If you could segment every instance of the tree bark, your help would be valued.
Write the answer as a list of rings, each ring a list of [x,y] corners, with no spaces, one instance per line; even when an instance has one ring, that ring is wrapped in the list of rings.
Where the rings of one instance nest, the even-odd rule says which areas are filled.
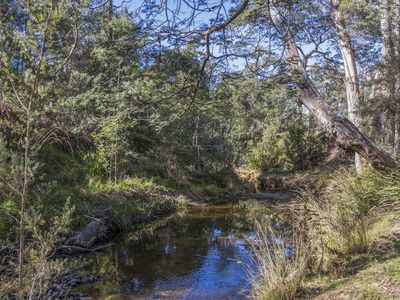
[[[393,30],[392,32],[393,36],[393,40],[394,52],[393,50],[394,58],[394,64],[393,62],[394,69],[393,73],[395,78],[394,89],[394,96],[393,100],[394,104],[394,133],[393,152],[395,157],[399,157],[400,153],[400,90],[400,70],[399,66],[400,62],[400,0],[393,0],[393,9],[392,7],[393,14],[392,18],[393,22]]]
[[[357,68],[354,47],[353,49],[351,38],[345,27],[345,20],[341,8],[342,0],[330,0],[331,8],[331,17],[335,27],[338,39],[340,50],[342,55],[345,72],[345,83],[348,113],[348,118],[357,128],[361,128],[362,124],[362,117],[360,113],[361,100],[360,95],[359,81]],[[358,173],[362,172],[362,158],[356,151],[355,156],[355,165]]]
[[[379,0],[380,19],[380,23],[382,38],[381,50],[382,60],[382,64],[383,70],[380,71],[378,76],[380,81],[381,89],[381,95],[380,95],[385,103],[382,113],[381,118],[382,142],[386,144],[390,142],[390,129],[389,112],[386,106],[391,97],[390,94],[391,89],[389,81],[389,69],[391,58],[392,41],[390,31],[392,26],[390,7],[391,0]]]
[[[385,169],[397,167],[395,161],[364,134],[350,121],[334,112],[334,111],[323,98],[309,77],[301,60],[292,34],[284,16],[275,5],[270,5],[270,13],[272,21],[282,38],[285,46],[285,54],[288,64],[298,88],[299,100],[320,122],[331,135],[335,137],[337,143],[340,147],[354,151],[358,153],[376,169]],[[286,16],[287,10],[283,9]]]
[[[400,138],[398,121],[399,121],[399,88],[400,82],[399,69],[400,55],[399,51],[400,43],[400,27],[399,19],[400,13],[400,0],[380,0],[380,22],[382,38],[381,50],[382,60],[382,69],[379,74],[381,90],[381,95],[385,102],[384,109],[381,120],[381,127],[383,134],[385,144],[389,144],[393,142],[393,154],[398,154],[400,150]]]

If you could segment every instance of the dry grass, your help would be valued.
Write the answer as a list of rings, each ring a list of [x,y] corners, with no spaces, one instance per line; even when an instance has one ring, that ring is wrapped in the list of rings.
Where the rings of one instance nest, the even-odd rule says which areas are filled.
[[[369,255],[374,239],[374,232],[375,224],[380,224],[379,220],[399,209],[400,201],[400,173],[397,171],[389,173],[384,173],[368,169],[360,175],[356,176],[350,172],[342,170],[330,179],[327,191],[321,196],[306,195],[307,208],[310,215],[309,236],[316,252],[318,259],[318,272],[322,267],[325,271],[329,271],[330,265],[339,258],[359,254]]]
[[[249,242],[255,255],[255,263],[258,269],[258,273],[252,275],[253,288],[251,292],[251,299],[293,299],[306,291],[306,275],[308,279],[323,275],[333,281],[337,275],[348,276],[350,281],[354,279],[361,285],[369,285],[363,276],[354,274],[363,274],[361,270],[366,269],[371,262],[373,247],[377,240],[393,223],[387,216],[398,215],[400,208],[400,170],[384,173],[367,169],[361,175],[357,176],[350,172],[341,170],[330,179],[325,190],[318,196],[314,194],[304,194],[304,210],[296,210],[297,218],[307,221],[301,227],[307,230],[298,229],[290,231],[279,231],[270,223],[266,225],[257,224],[257,240]],[[398,279],[398,259],[389,275]],[[346,285],[341,293],[348,293],[351,287]],[[387,288],[397,295],[397,291],[392,290],[394,285],[390,284]],[[365,289],[366,295],[375,295],[371,291]]]
[[[264,225],[257,223],[256,227],[257,239],[249,241],[250,246],[254,254],[254,262],[258,270],[257,274],[251,273],[252,290],[250,295],[252,299],[294,299],[297,291],[306,273],[307,269],[309,254],[309,250],[304,241],[303,235],[295,231],[287,232],[280,234],[271,223]]]

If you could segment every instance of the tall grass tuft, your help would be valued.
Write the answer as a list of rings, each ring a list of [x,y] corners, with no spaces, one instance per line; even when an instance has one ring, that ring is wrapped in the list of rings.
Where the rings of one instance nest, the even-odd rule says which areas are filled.
[[[309,250],[305,243],[304,236],[298,231],[293,231],[281,233],[270,223],[263,225],[257,222],[256,227],[257,240],[249,240],[250,248],[254,254],[254,262],[258,272],[250,272],[252,288],[250,297],[257,300],[270,299],[285,299],[289,300],[295,298],[297,289],[299,288],[306,274],[309,256]]]
[[[371,247],[370,231],[374,223],[379,217],[379,212],[390,210],[399,209],[400,201],[400,171],[394,171],[385,173],[370,169],[366,169],[359,176],[347,171],[341,171],[332,178],[328,188],[319,198],[312,195],[307,195],[307,206],[311,214],[311,223],[309,235],[318,249],[319,256],[325,260],[325,265],[339,256],[344,256],[356,254],[368,254]]]

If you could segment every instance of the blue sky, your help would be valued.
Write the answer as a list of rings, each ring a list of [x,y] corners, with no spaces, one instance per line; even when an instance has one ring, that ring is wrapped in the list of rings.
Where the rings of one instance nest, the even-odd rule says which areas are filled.
[[[179,16],[183,18],[189,16],[193,10],[189,7],[182,1],[178,0],[155,0],[154,3],[158,4],[167,1],[169,9],[176,9],[178,4],[180,4]],[[194,27],[198,27],[202,25],[209,26],[211,25],[211,20],[215,18],[217,14],[216,9],[211,12],[203,12],[195,17],[195,23]],[[143,4],[143,0],[114,0],[114,6],[127,8],[130,12],[137,12],[139,7]],[[234,69],[242,69],[245,67],[245,63],[244,59],[238,58],[231,58],[231,67]],[[237,6],[241,3],[235,0],[236,4],[229,0],[230,1],[225,0],[224,5],[227,11],[232,8]],[[217,6],[220,4],[220,0],[213,0],[209,1],[202,1],[210,7]],[[315,46],[311,45],[302,45],[301,48],[305,54],[309,53],[313,48]],[[221,49],[217,46],[214,45],[211,50],[216,55],[221,54]],[[161,21],[165,21],[166,17],[163,10],[163,13],[157,16],[157,19]],[[325,51],[329,49],[329,47],[326,43],[321,46],[320,50]],[[201,0],[188,0],[188,3],[196,2],[197,3],[201,2]],[[312,64],[313,59],[309,60]]]

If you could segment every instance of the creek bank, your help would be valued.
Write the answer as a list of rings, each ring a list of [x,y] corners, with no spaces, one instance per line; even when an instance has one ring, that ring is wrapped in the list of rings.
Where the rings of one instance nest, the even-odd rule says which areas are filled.
[[[190,188],[178,192],[164,189],[143,189],[129,188],[127,189],[93,192],[88,192],[81,194],[90,206],[90,213],[82,217],[82,210],[78,211],[81,217],[75,230],[61,242],[57,244],[49,255],[50,259],[61,258],[72,255],[86,254],[97,251],[108,250],[110,241],[117,235],[133,228],[138,228],[143,225],[166,219],[178,211],[189,207],[216,202],[228,199],[234,201],[242,199],[256,199],[274,202],[281,201],[287,201],[283,198],[289,197],[289,193],[262,193],[238,192],[233,189],[219,190],[220,193],[212,195],[198,191],[193,195]],[[81,278],[81,272],[70,271],[52,279],[46,292],[47,298],[53,299],[62,298],[80,299],[88,296],[83,292],[79,291],[79,286],[89,282],[85,278]],[[85,271],[89,279],[94,281],[93,272]],[[15,273],[11,268],[7,278],[15,278]],[[0,253],[4,253],[8,250],[1,249]],[[16,252],[11,255],[16,258]]]
[[[328,274],[321,275],[317,278],[311,278],[305,281],[300,299],[313,299],[318,300],[341,299],[345,300],[358,299],[400,299],[400,221],[397,221],[391,228],[387,228],[387,233],[380,236],[373,244],[371,251],[368,255],[353,255],[347,258],[339,265],[345,272],[344,276],[333,277]]]
[[[248,192],[234,193],[236,192],[215,196],[197,196],[194,198],[192,198],[192,201],[209,203],[226,199],[238,200],[245,199],[269,200],[274,201],[291,199],[296,194],[293,192],[288,191],[288,192]]]
[[[92,215],[88,224],[80,229],[71,233],[63,243],[56,245],[54,250],[56,254],[64,254],[68,255],[80,253],[85,253],[103,250],[109,241],[119,233],[128,228],[119,227],[112,219],[112,210],[109,208],[98,211]],[[201,203],[213,203],[228,199],[232,201],[247,199],[253,199],[263,201],[268,201],[270,205],[274,205],[278,204],[285,208],[293,198],[295,194],[291,192],[279,192],[275,193],[267,192],[260,192],[256,193],[242,192],[243,193],[232,192],[217,196],[198,196],[191,199],[184,205],[189,206],[195,206]],[[131,227],[152,222],[166,217],[177,211],[177,208],[169,207],[168,209],[151,213],[145,216],[132,216],[129,223]]]
[[[76,290],[77,286],[87,284],[91,284],[96,282],[100,280],[100,276],[91,275],[87,275],[83,276],[79,275],[79,271],[69,271],[52,279],[52,283],[50,285],[47,289],[44,296],[47,299],[73,299],[88,300],[92,300],[92,297],[85,293]]]
[[[326,183],[326,179],[341,166],[334,161],[333,162],[327,163],[308,170],[294,171],[276,171],[262,172],[254,170],[236,169],[235,172],[237,176],[240,180],[248,182],[248,184],[252,186],[253,192],[261,194],[266,193],[280,193],[284,192],[296,194],[303,191],[305,188],[315,190],[323,190]]]
[[[319,193],[318,200],[325,208],[334,205],[339,208],[342,213],[347,209],[351,209],[351,215],[343,215],[347,218],[339,218],[338,209],[329,210],[330,214],[323,214],[319,224],[335,225],[326,230],[321,230],[316,240],[324,241],[325,252],[323,257],[327,262],[323,269],[317,269],[315,273],[311,272],[307,276],[298,290],[301,294],[301,299],[400,299],[400,220],[399,215],[400,183],[399,171],[382,172],[366,169],[361,174],[357,176],[342,171],[334,176]],[[364,246],[347,250],[339,247],[344,244]],[[341,239],[341,243],[329,243],[332,239],[332,232]],[[357,235],[351,235],[352,231],[365,236],[365,240],[357,240]],[[313,222],[314,228],[318,228],[318,222]],[[336,220],[345,221],[341,223],[332,223]],[[362,220],[359,224],[351,219]],[[332,231],[337,228],[342,231]],[[326,239],[329,233],[330,239]]]
[[[62,245],[58,245],[57,251],[66,254],[80,252],[90,252],[110,241],[114,236],[120,232],[138,225],[151,222],[165,217],[180,209],[203,203],[210,203],[226,199],[238,200],[243,199],[254,199],[261,200],[275,204],[283,204],[285,208],[288,201],[294,198],[299,190],[305,188],[320,189],[321,176],[325,177],[328,169],[322,166],[311,170],[294,172],[286,171],[278,171],[267,173],[238,169],[231,173],[228,178],[214,182],[202,177],[202,180],[185,180],[178,184],[150,178],[149,179],[129,178],[123,180],[115,185],[96,183],[90,192],[85,196],[86,202],[91,203],[93,212],[75,228],[79,228],[68,237]]]
[[[193,206],[189,212],[183,214],[179,213],[171,216],[157,219],[144,226],[141,231],[138,227],[132,232],[125,233],[123,239],[120,232],[119,237],[115,237],[113,245],[105,249],[105,252],[95,253],[81,256],[81,259],[88,260],[98,257],[98,262],[105,263],[101,257],[107,256],[122,255],[118,260],[122,265],[122,261],[129,259],[125,256],[132,250],[136,258],[130,257],[134,262],[137,270],[142,270],[141,265],[147,263],[140,261],[150,259],[148,268],[154,268],[154,262],[150,262],[153,258],[155,261],[159,255],[153,256],[152,249],[162,241],[166,243],[163,247],[159,246],[165,251],[165,247],[170,248],[176,241],[178,249],[187,249],[184,251],[193,251],[188,240],[181,238],[179,232],[176,237],[173,231],[178,230],[176,224],[181,224],[181,222],[188,222],[189,227],[185,227],[191,240],[196,241],[200,237],[209,243],[209,247],[215,247],[227,255],[231,252],[224,248],[234,249],[243,255],[248,255],[246,251],[242,247],[243,241],[237,241],[231,234],[231,229],[238,225],[236,222],[244,223],[239,226],[240,230],[252,223],[248,218],[252,215],[251,211],[258,214],[262,211],[269,212],[268,206],[264,204],[268,201],[275,203],[281,201],[287,203],[287,193],[261,193],[257,194],[245,193],[240,193],[241,197],[229,198],[225,197],[221,197],[217,200],[199,205],[196,203],[191,202]],[[79,280],[74,272],[66,273],[73,275],[64,276],[71,284],[64,284],[65,290],[71,290],[68,295],[74,299],[76,299],[71,296],[76,295],[77,291],[84,297],[88,296],[97,297],[91,291],[93,286],[97,287],[103,285],[104,280],[104,292],[106,295],[118,290],[118,294],[121,295],[126,292],[131,293],[141,292],[143,281],[132,280],[135,284],[135,288],[132,288],[133,284],[129,283],[122,291],[107,283],[107,279],[113,271],[113,267],[107,267],[107,274],[97,273],[93,270],[97,269],[93,267],[84,271],[91,276],[95,276],[99,280],[85,283]],[[166,256],[162,263],[165,264],[171,255],[177,255],[175,259],[180,261],[182,255],[187,258],[189,254],[179,252],[175,254],[175,250]],[[205,248],[204,253],[198,254],[194,254],[193,263],[196,263],[204,257],[208,257],[208,252]],[[141,243],[146,243],[142,246],[145,256],[140,256],[141,251],[135,248],[129,249]],[[168,290],[151,293],[152,297],[157,297],[157,295],[169,295]],[[165,266],[160,269],[160,272],[170,272],[171,264],[170,268]],[[200,244],[204,247],[203,243],[194,242],[198,246],[194,247],[199,251]],[[208,232],[213,236],[205,238],[203,235]],[[231,263],[231,268],[237,268],[236,263]],[[153,225],[150,230],[152,233],[148,234],[148,230],[152,223]],[[157,241],[152,241],[153,233]],[[118,245],[123,242],[122,250]],[[210,228],[208,222],[214,224]],[[215,258],[212,254],[208,259]],[[250,198],[246,198],[245,195],[250,195]],[[164,237],[166,233],[170,238]],[[205,226],[204,231],[200,226]],[[267,199],[275,199],[274,202]],[[177,270],[178,274],[183,270]],[[254,204],[259,204],[256,208]],[[121,254],[116,254],[121,250]],[[206,227],[211,230],[205,230]],[[216,266],[220,264],[215,262]],[[239,196],[236,192],[235,196]]]
[[[120,221],[115,215],[117,213],[110,207],[96,211],[89,218],[89,222],[79,229],[73,232],[62,242],[54,247],[54,252],[57,254],[69,255],[92,252],[102,250],[108,246],[106,243],[110,242],[116,235],[123,231],[136,226],[158,220],[168,216],[180,209],[184,208],[188,203],[183,203],[182,199],[168,196],[168,201],[159,206],[146,210],[140,209],[129,215],[129,210],[127,207],[127,212]],[[142,199],[142,202],[147,201]]]

